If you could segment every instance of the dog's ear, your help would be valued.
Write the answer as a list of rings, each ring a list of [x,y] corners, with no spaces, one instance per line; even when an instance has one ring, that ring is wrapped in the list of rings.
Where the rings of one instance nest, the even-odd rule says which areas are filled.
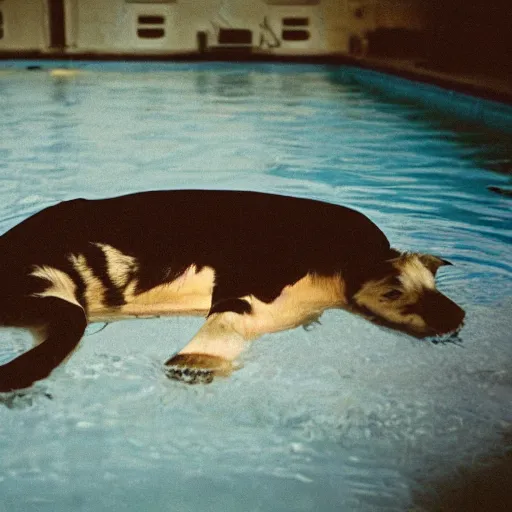
[[[454,265],[447,260],[441,258],[433,255],[427,254],[419,254],[418,257],[421,262],[431,271],[434,276],[441,266],[450,265]]]
[[[404,264],[417,258],[434,276],[441,266],[452,265],[452,263],[447,260],[441,258],[434,255],[406,252],[402,252],[393,248],[391,248],[389,253],[391,257],[388,261],[398,266],[404,265]]]
[[[390,248],[388,252],[389,253],[388,260],[389,261],[397,261],[402,255],[406,254],[401,251],[394,248]]]

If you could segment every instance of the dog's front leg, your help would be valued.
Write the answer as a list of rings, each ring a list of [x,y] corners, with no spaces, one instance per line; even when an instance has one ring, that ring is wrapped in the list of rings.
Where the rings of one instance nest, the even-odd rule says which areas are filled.
[[[166,372],[169,378],[176,379],[188,383],[210,383],[215,376],[228,376],[236,367],[236,359],[249,344],[244,334],[242,314],[230,311],[211,314],[203,326],[193,338],[181,351],[166,362]]]
[[[25,388],[46,377],[70,354],[79,342],[85,330],[87,322],[84,310],[79,306],[55,297],[47,297],[43,298],[29,298],[20,302],[18,310],[11,312],[9,325],[36,328],[45,334],[43,342],[5,365],[0,366],[0,392],[6,392]]]

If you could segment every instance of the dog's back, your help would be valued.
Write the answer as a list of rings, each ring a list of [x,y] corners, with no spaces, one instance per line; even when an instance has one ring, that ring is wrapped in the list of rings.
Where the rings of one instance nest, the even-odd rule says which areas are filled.
[[[384,234],[362,214],[350,209],[317,201],[252,192],[191,190],[150,192],[103,200],[73,200],[46,209],[16,226],[2,237],[3,246],[8,248],[10,259],[8,266],[15,288],[19,286],[20,273],[28,275],[36,265],[61,269],[75,281],[80,279],[70,257],[79,257],[106,289],[106,299],[111,306],[120,305],[122,291],[109,274],[109,253],[132,263],[125,269],[128,274],[137,267],[137,292],[143,292],[178,276],[194,263],[199,270],[206,266],[214,268],[219,295],[237,297],[251,293],[266,301],[274,299],[285,285],[295,282],[309,271],[324,275],[331,275],[343,267],[362,267],[367,259],[379,259],[389,250],[389,244]],[[78,292],[84,287],[78,282]]]

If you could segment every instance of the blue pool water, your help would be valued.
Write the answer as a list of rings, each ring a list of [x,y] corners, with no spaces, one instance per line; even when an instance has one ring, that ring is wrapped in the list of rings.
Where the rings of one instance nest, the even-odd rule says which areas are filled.
[[[455,263],[439,272],[439,288],[468,310],[460,344],[435,345],[383,330],[345,312],[327,312],[318,327],[309,332],[299,329],[261,338],[244,358],[244,367],[231,378],[203,387],[190,387],[165,379],[160,364],[189,340],[202,323],[199,318],[174,318],[91,326],[79,349],[67,363],[25,396],[5,399],[0,405],[0,512],[24,511],[299,511],[406,510],[419,483],[449,474],[458,466],[500,447],[501,434],[510,431],[512,420],[512,212],[510,199],[488,192],[487,185],[507,187],[512,166],[512,136],[364,87],[330,67],[220,64],[143,65],[86,64],[72,76],[57,76],[45,69],[29,71],[11,65],[0,70],[0,234],[44,206],[75,197],[101,198],[141,190],[176,188],[252,189],[314,198],[355,207],[377,222],[397,248],[435,253]],[[4,329],[0,344],[0,362],[7,361],[30,346],[28,334]]]

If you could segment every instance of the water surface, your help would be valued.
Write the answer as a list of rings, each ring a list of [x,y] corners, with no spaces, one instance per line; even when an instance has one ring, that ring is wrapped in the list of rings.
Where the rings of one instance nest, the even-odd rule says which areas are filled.
[[[351,206],[364,212],[384,230],[395,247],[434,253],[455,263],[439,271],[439,288],[468,310],[460,344],[434,345],[382,330],[344,312],[328,312],[313,331],[298,329],[258,339],[244,358],[245,367],[230,378],[204,387],[190,387],[165,379],[160,364],[189,340],[203,322],[197,318],[175,318],[92,326],[71,360],[24,397],[6,399],[0,411],[0,511],[108,511],[212,510],[276,511],[405,510],[418,479],[440,476],[495,448],[512,421],[512,315],[512,219],[510,199],[488,192],[487,185],[506,186],[512,159],[512,138],[427,109],[409,101],[397,102],[343,79],[330,67],[220,64],[168,65],[89,64],[72,76],[54,76],[47,71],[0,70],[0,233],[47,205],[76,197],[99,198],[143,190],[178,188],[250,189],[309,197]],[[0,345],[0,361],[5,362],[28,347],[29,338],[16,330],[3,330]]]

